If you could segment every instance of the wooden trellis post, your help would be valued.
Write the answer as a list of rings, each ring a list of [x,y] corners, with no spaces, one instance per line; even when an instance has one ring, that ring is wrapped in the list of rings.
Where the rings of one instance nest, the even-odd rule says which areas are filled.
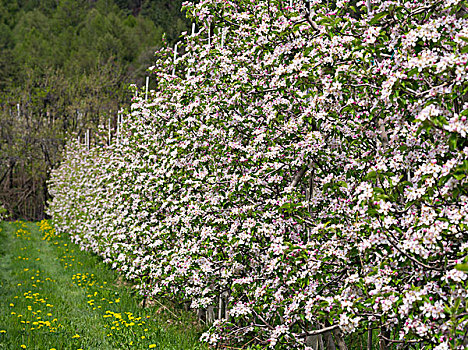
[[[177,52],[178,44],[176,43],[174,47],[173,65],[172,75],[174,76],[175,74],[175,69],[177,58]]]
[[[116,127],[117,129],[116,132],[118,138],[120,134],[120,111],[117,116],[117,125]]]
[[[110,147],[111,143],[111,119],[109,116],[108,121],[108,144]]]
[[[370,0],[366,0],[366,5],[368,13],[368,16],[372,16],[373,14],[371,2]]]
[[[89,150],[90,148],[90,132],[89,128],[86,132],[86,141],[85,141],[87,149]]]
[[[222,29],[221,38],[221,48],[224,48],[224,44],[226,32],[225,31],[226,28],[223,27]]]
[[[147,101],[148,94],[149,82],[149,76],[147,76],[146,79],[145,95],[145,101]]]

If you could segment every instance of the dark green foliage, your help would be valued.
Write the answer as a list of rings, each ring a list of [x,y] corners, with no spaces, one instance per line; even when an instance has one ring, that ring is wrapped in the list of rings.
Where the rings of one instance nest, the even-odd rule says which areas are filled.
[[[57,163],[65,138],[72,134],[83,137],[87,129],[96,130],[99,125],[108,125],[109,120],[115,128],[117,111],[128,104],[131,97],[127,88],[130,83],[143,85],[147,67],[152,65],[154,49],[162,45],[162,35],[166,32],[170,43],[176,41],[180,32],[190,26],[180,10],[182,1],[85,0],[0,0],[0,201],[14,217],[43,218],[43,205],[48,197],[45,183],[50,167]]]

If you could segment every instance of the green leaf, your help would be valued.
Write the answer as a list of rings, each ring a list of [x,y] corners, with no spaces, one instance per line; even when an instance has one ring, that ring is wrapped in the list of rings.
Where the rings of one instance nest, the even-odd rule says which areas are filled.
[[[459,51],[462,53],[468,53],[468,45],[466,46],[465,46]]]
[[[468,272],[468,264],[458,264],[454,267],[458,270],[461,271]]]
[[[452,151],[457,149],[457,136],[454,134],[453,133],[450,137],[448,143],[449,141],[449,146]]]
[[[407,73],[408,78],[413,76],[414,74],[418,73],[418,69],[417,67],[412,69]]]
[[[375,15],[371,21],[369,23],[372,25],[376,24],[378,21],[387,15],[388,15],[388,12],[386,11],[382,12],[381,12]]]
[[[379,194],[384,194],[384,190],[382,188],[376,187],[374,188],[373,189],[374,193]]]
[[[370,172],[366,175],[366,179],[368,180],[373,179],[377,177],[377,173],[376,171],[372,171]]]
[[[451,311],[452,311],[452,314],[455,314],[457,311],[459,307],[461,302],[461,298],[459,297],[456,299]]]

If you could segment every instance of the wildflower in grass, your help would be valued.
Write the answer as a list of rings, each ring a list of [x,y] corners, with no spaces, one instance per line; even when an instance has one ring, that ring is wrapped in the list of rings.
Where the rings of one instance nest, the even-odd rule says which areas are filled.
[[[23,349],[26,349],[26,345],[22,344],[20,347]]]
[[[6,333],[6,330],[0,330],[0,333]]]
[[[73,337],[72,335],[72,338],[76,339],[81,337],[77,334],[76,333]]]
[[[150,349],[155,348],[156,348],[156,344],[150,344],[149,347]]]

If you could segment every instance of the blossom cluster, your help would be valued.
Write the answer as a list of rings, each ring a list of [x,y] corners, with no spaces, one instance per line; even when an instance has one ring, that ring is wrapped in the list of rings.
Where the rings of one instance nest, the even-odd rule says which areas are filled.
[[[389,1],[303,1],[206,0],[184,6],[196,23],[195,32],[182,34],[177,51],[167,47],[158,51],[150,72],[158,87],[147,94],[137,89],[130,112],[126,113],[118,138],[111,144],[86,149],[74,140],[68,144],[62,165],[53,171],[49,186],[53,198],[48,209],[59,232],[67,232],[82,248],[95,252],[137,285],[143,295],[170,298],[193,308],[213,327],[201,337],[213,345],[238,345],[253,344],[274,349],[311,348],[315,342],[342,349],[358,335],[365,333],[383,348],[399,344],[419,344],[429,349],[462,349],[467,343],[467,274],[454,268],[468,256],[468,142],[466,137],[468,109],[468,25],[466,1],[451,0]]]

